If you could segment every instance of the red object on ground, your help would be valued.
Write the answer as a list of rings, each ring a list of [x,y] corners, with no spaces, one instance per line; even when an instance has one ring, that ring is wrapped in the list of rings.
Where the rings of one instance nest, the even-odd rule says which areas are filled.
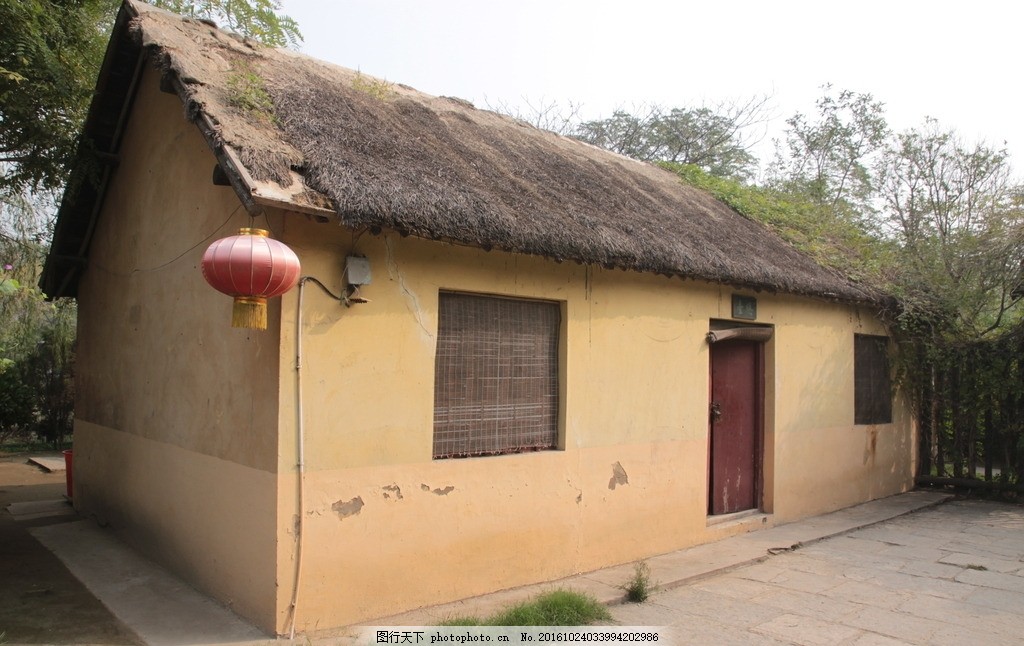
[[[256,329],[267,329],[266,299],[284,294],[298,282],[301,270],[299,259],[291,249],[282,243],[269,237],[269,232],[261,229],[242,228],[237,235],[217,240],[208,247],[202,259],[202,273],[207,282],[217,290],[234,298],[232,326]]]
[[[73,450],[64,450],[63,453],[65,459],[66,471],[66,494],[69,499],[73,498]]]

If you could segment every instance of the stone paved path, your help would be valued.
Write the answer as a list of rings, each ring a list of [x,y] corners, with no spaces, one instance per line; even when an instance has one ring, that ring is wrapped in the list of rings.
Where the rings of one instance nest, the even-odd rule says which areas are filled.
[[[672,625],[676,644],[924,645],[951,646],[1024,643],[1024,506],[961,500],[921,511],[835,537],[689,585],[656,594],[646,603],[621,605],[610,608],[619,625]]]
[[[613,604],[610,608],[617,625],[668,626],[663,644],[734,644],[979,645],[1024,643],[1024,506],[974,501],[955,501],[933,506],[949,496],[932,492],[915,492],[649,559],[656,580],[669,584],[643,604],[617,604],[632,567],[619,566],[539,586],[528,586],[374,622],[381,626],[426,626],[453,614],[485,615],[494,608],[526,598],[553,586],[583,590]],[[177,617],[183,627],[197,619],[190,596],[169,594],[156,606],[163,626]],[[58,522],[32,529],[79,572],[82,558],[53,540],[83,524]],[[356,626],[301,637],[295,642],[314,645],[365,644]],[[176,636],[154,637],[151,625],[130,612],[122,616],[141,643],[201,643]],[[288,643],[270,639],[241,637],[228,627],[237,618],[219,623],[222,632],[202,643],[260,644]],[[112,604],[104,591],[124,574],[112,566],[99,582],[92,580],[89,589]],[[52,617],[54,612],[41,607],[23,608],[21,613]],[[115,639],[84,639],[89,643],[122,643],[133,640],[122,634]],[[80,538],[71,543],[86,545],[86,556],[95,554],[95,544]],[[82,643],[81,638],[55,638],[44,643]],[[134,610],[151,606],[136,595]],[[8,637],[6,643],[39,642]]]

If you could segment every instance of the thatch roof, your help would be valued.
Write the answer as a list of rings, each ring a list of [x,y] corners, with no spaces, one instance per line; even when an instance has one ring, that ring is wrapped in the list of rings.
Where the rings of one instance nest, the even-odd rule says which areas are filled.
[[[632,160],[473,106],[461,100],[435,97],[288,51],[265,48],[245,42],[210,25],[129,1],[120,14],[85,135],[97,140],[117,130],[103,121],[132,99],[132,57],[147,57],[162,69],[164,87],[175,89],[185,104],[187,117],[199,125],[242,199],[252,211],[268,205],[334,218],[345,227],[396,231],[410,235],[594,265],[705,280],[748,288],[855,302],[875,301],[872,291],[822,267],[766,229],[665,170]],[[89,241],[87,195],[66,198],[42,286],[52,296],[75,295],[76,254],[83,256]],[[117,140],[94,146],[101,153],[116,153]]]

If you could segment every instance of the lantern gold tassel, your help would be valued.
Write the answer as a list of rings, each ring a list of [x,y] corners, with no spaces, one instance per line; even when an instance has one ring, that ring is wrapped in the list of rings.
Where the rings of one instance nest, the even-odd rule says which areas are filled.
[[[253,297],[235,297],[232,312],[232,327],[262,330],[267,330],[267,302],[265,298]]]

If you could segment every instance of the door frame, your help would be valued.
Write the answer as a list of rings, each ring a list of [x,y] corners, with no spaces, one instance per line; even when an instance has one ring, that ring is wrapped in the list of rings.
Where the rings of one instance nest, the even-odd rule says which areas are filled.
[[[744,514],[764,510],[765,466],[766,356],[766,345],[773,337],[774,327],[769,325],[754,325],[725,320],[711,320],[708,338],[708,392],[707,463],[706,494],[705,496],[707,518],[721,518],[736,514]],[[713,386],[712,345],[716,343],[728,343],[738,341],[752,342],[755,348],[753,369],[754,375],[754,495],[755,506],[751,509],[721,514],[712,514],[713,443],[712,438],[712,423],[710,411],[714,393]],[[744,339],[742,332],[738,337],[716,340],[712,333],[741,328],[750,329],[754,336],[759,338]]]

